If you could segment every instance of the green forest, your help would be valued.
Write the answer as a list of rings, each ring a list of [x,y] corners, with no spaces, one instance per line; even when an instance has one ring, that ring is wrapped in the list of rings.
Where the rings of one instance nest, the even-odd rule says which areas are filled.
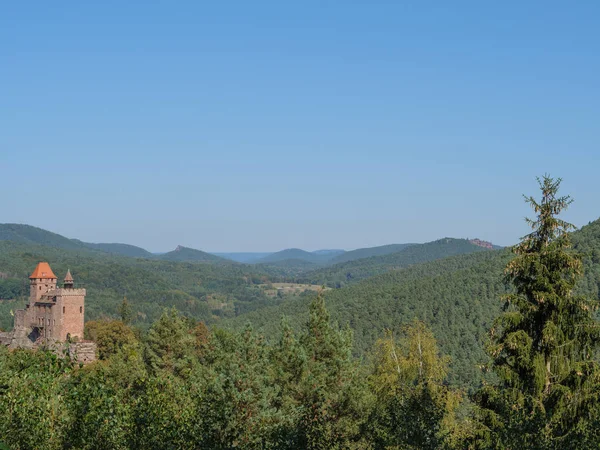
[[[12,327],[11,311],[22,307],[29,292],[28,275],[39,261],[49,261],[59,277],[70,268],[79,286],[87,288],[86,319],[117,318],[120,303],[125,296],[136,309],[135,324],[145,328],[159,318],[164,307],[175,307],[186,316],[211,324],[243,315],[263,308],[276,306],[284,300],[298,300],[295,296],[284,298],[269,298],[261,287],[267,283],[290,282],[340,287],[376,275],[421,262],[439,259],[455,254],[469,253],[485,250],[462,239],[446,239],[405,249],[403,245],[398,252],[324,267],[316,271],[313,263],[299,259],[275,261],[270,263],[240,264],[198,250],[182,247],[166,254],[142,257],[132,250],[140,248],[121,244],[88,244],[26,225],[0,224],[0,329]],[[344,282],[336,282],[343,271]]]
[[[600,440],[600,323],[597,316],[600,281],[600,220],[576,230],[559,216],[571,203],[571,198],[560,194],[560,179],[542,177],[538,196],[525,198],[532,208],[531,231],[513,248],[488,250],[461,239],[446,238],[430,243],[401,246],[394,251],[317,267],[310,265],[240,264],[214,257],[195,261],[124,255],[54,236],[45,246],[39,232],[23,240],[19,229],[9,228],[0,243],[0,328],[11,328],[11,312],[22,304],[28,291],[27,275],[39,260],[49,261],[59,278],[69,267],[78,283],[88,289],[85,338],[97,342],[99,361],[84,366],[48,350],[8,350],[0,345],[0,447],[12,449],[234,449],[596,449]],[[332,289],[289,296],[268,297],[262,287],[280,280],[326,285]]]

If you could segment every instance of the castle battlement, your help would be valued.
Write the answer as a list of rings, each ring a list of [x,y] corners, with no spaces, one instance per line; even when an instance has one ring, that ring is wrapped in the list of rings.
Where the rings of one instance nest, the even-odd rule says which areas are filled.
[[[48,292],[48,295],[53,295],[58,296],[56,295],[65,296],[85,296],[86,294],[86,289],[84,288],[74,289],[76,288],[73,288],[69,289],[57,289]]]

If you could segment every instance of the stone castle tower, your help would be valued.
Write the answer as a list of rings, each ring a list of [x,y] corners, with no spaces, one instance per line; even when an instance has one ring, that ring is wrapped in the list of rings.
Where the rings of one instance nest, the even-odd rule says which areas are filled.
[[[47,342],[64,342],[74,338],[83,339],[84,331],[84,307],[86,290],[75,288],[73,278],[69,270],[64,279],[62,288],[57,288],[57,278],[47,262],[40,262],[30,276],[30,295],[29,302],[24,310],[17,310],[15,314],[15,330],[29,330],[29,337],[32,341],[40,339]]]

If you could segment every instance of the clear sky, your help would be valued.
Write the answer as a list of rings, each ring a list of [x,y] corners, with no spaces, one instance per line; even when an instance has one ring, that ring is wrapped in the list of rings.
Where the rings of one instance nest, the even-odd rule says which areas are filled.
[[[25,1],[1,2],[0,11],[0,222],[26,223],[91,242],[127,242],[155,251],[167,251],[179,244],[209,251],[272,251],[290,247],[347,249],[391,243],[430,241],[442,237],[480,237],[501,245],[512,244],[527,231],[522,219],[528,212],[520,194],[536,192],[535,176],[546,173],[563,178],[563,190],[576,200],[566,218],[580,226],[600,216],[600,1],[407,2],[347,1],[143,1],[59,2]]]

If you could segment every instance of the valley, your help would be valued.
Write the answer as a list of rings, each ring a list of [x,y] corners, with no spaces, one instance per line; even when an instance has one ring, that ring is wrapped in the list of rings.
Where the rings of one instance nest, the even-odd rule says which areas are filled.
[[[422,320],[431,327],[443,351],[452,357],[451,382],[465,386],[475,386],[481,377],[477,365],[486,358],[483,348],[488,328],[500,311],[500,297],[508,291],[501,276],[511,253],[503,249],[493,250],[466,240],[446,238],[423,244],[394,245],[318,256],[289,260],[287,256],[313,255],[309,252],[293,250],[280,252],[265,262],[265,256],[254,264],[240,263],[197,250],[180,247],[171,253],[149,257],[118,255],[115,250],[130,252],[132,246],[121,244],[89,246],[58,235],[28,226],[0,225],[0,271],[6,275],[0,282],[0,291],[7,300],[0,302],[0,328],[9,329],[12,322],[11,312],[21,307],[28,290],[22,279],[34,262],[40,260],[56,261],[53,265],[61,272],[70,268],[89,293],[86,320],[118,317],[119,306],[126,297],[135,312],[134,324],[144,328],[159,318],[165,308],[175,307],[183,314],[212,326],[241,329],[249,322],[269,339],[274,339],[280,331],[280,319],[284,314],[297,330],[305,322],[307,308],[317,291],[322,290],[333,318],[341,324],[350,326],[354,333],[354,351],[356,355],[366,354],[386,329],[397,330],[414,319]],[[586,252],[586,277],[580,285],[581,292],[598,296],[600,269],[596,255],[600,250],[600,222],[596,221],[573,234],[575,245]],[[322,257],[317,267],[314,260]]]
[[[86,288],[84,342],[75,341],[91,371],[77,371],[75,376],[91,382],[96,373],[104,381],[104,366],[118,377],[126,376],[120,365],[134,364],[136,370],[130,374],[143,389],[124,403],[139,422],[148,413],[140,403],[156,397],[144,376],[160,384],[174,376],[168,395],[189,399],[188,384],[203,390],[205,398],[186,407],[204,417],[201,430],[191,441],[220,442],[225,438],[212,432],[211,421],[233,421],[232,412],[211,420],[207,407],[229,408],[238,401],[229,397],[254,390],[243,383],[255,383],[260,392],[254,402],[270,401],[289,417],[315,393],[315,378],[326,380],[335,373],[342,381],[322,381],[328,396],[347,395],[362,403],[353,405],[349,399],[330,407],[363,423],[385,424],[374,398],[387,402],[384,411],[394,410],[394,386],[404,386],[410,396],[422,395],[412,389],[426,386],[435,397],[435,412],[456,421],[458,429],[446,428],[460,446],[477,434],[469,425],[479,395],[497,382],[497,375],[481,369],[491,365],[490,340],[499,319],[512,320],[514,313],[502,302],[515,294],[515,284],[505,274],[516,260],[514,248],[501,248],[480,239],[444,238],[425,243],[398,244],[352,251],[308,251],[291,249],[266,255],[235,254],[254,263],[244,263],[181,245],[169,253],[155,254],[128,244],[89,244],[25,225],[0,225],[0,328],[9,331],[16,311],[25,307],[29,291],[28,273],[38,261],[52,261],[53,271],[73,274],[77,288]],[[559,256],[581,255],[582,278],[558,278],[558,283],[572,282],[575,297],[592,305],[600,299],[600,219],[568,234],[571,243]],[[142,428],[130,436],[136,448],[151,439]],[[61,383],[57,388],[71,410],[78,404]],[[424,385],[416,371],[442,371]],[[290,397],[284,401],[267,390],[274,383]],[[379,439],[367,431],[353,435],[360,441]],[[0,364],[13,358],[0,345]],[[31,357],[47,358],[43,345]],[[22,376],[24,371],[9,369],[6,376]],[[163,401],[178,408],[182,406],[171,397]],[[4,331],[0,335],[7,343],[12,334]],[[409,411],[420,411],[425,405],[412,405]],[[119,385],[114,387],[116,392],[130,392]],[[598,318],[585,312],[587,319],[593,322]],[[77,433],[71,429],[69,439],[77,439]],[[99,395],[86,390],[85,398]],[[70,293],[69,286],[59,292]],[[262,406],[255,411],[266,413]]]

